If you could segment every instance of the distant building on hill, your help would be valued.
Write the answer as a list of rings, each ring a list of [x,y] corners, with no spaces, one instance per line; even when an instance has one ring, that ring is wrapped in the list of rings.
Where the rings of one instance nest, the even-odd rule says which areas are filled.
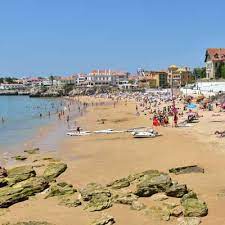
[[[206,78],[209,79],[218,79],[222,77],[221,74],[221,66],[225,64],[225,48],[208,48],[206,51],[205,57],[206,69]]]

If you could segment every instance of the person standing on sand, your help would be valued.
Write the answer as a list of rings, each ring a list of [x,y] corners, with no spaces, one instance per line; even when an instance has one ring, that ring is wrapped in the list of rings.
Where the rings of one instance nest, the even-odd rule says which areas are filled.
[[[178,121],[178,116],[176,112],[174,115],[174,123],[175,127],[178,127],[178,123],[177,125]]]

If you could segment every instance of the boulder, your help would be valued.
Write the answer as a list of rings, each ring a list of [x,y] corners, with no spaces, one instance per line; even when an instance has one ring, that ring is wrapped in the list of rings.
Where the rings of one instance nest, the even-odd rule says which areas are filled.
[[[50,187],[49,194],[45,197],[47,198],[56,196],[69,195],[74,194],[77,190],[73,188],[74,187],[70,184],[64,183],[66,182],[62,182],[60,183],[52,184]]]
[[[182,185],[174,184],[173,185],[169,187],[166,191],[166,195],[172,197],[180,198],[184,196],[187,192],[188,193],[186,185]]]
[[[193,198],[189,198],[185,200],[182,203],[183,209],[184,207],[184,212],[183,212],[185,217],[202,217],[207,215],[208,213],[208,209],[206,203],[197,199]]]
[[[153,206],[149,208],[147,212],[146,210],[147,215],[149,215],[154,218],[157,219],[165,221],[169,221],[170,219],[171,213],[171,209],[167,208],[169,207],[163,206]]]
[[[109,208],[112,206],[112,202],[111,198],[106,194],[108,193],[97,193],[91,196],[93,197],[91,199],[87,204],[85,208],[87,210],[90,212],[99,211]]]
[[[196,165],[190,165],[192,166],[188,166],[173,168],[169,169],[169,172],[172,173],[176,174],[177,175],[181,174],[194,173],[204,173],[204,169]]]
[[[101,218],[98,219],[91,223],[91,225],[111,225],[115,223],[115,221],[114,217],[111,217],[113,216],[103,214],[101,217]]]
[[[127,178],[123,178],[112,182],[107,185],[107,187],[109,187],[113,189],[119,189],[124,188],[130,186],[130,183]]]
[[[147,197],[151,196],[156,193],[164,192],[172,185],[172,181],[168,174],[160,173],[161,174],[156,174],[144,175],[140,182],[137,185],[136,190],[134,194],[135,194],[140,197]]]
[[[91,183],[87,184],[87,186],[79,191],[81,194],[83,201],[87,201],[91,200],[92,196],[96,194],[100,194],[103,193],[107,195],[109,197],[111,197],[111,193],[108,188],[105,187],[99,184],[95,183]]]
[[[138,201],[133,201],[131,205],[130,209],[139,211],[146,208],[146,206],[142,203]]]
[[[50,163],[45,170],[43,174],[44,177],[50,182],[52,181],[61,174],[67,169],[67,164],[63,163]]]
[[[123,193],[125,194],[121,193],[123,194],[118,194],[114,196],[113,197],[113,201],[114,203],[123,204],[131,205],[132,203],[133,202],[138,200],[138,196],[137,196],[132,193]]]
[[[43,191],[44,190],[48,187],[48,182],[42,177],[32,177],[28,179],[18,183],[11,187],[8,186],[1,188],[0,195],[0,208],[6,208],[18,202],[26,200],[31,196]]]
[[[183,213],[183,208],[180,206],[178,206],[172,209],[171,210],[171,216],[176,217],[180,217]]]
[[[8,176],[7,178],[9,185],[13,185],[17,183],[28,179],[32,177],[34,177],[36,176],[36,172],[34,170],[32,166],[18,166],[20,167],[15,167],[11,169],[8,170]]]
[[[77,207],[81,205],[82,204],[80,200],[78,199],[67,198],[63,198],[60,202],[59,205],[65,206],[68,207]]]
[[[39,148],[35,148],[31,149],[27,149],[23,151],[26,153],[31,154],[35,154],[39,153],[40,148],[39,150]]]

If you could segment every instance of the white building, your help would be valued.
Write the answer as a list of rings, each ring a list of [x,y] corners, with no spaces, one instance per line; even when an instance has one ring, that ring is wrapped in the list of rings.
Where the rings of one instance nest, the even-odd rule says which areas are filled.
[[[206,50],[205,58],[206,68],[206,78],[209,79],[216,79],[221,78],[220,70],[220,66],[225,63],[225,48],[210,48]]]
[[[2,83],[1,85],[0,83],[0,90],[20,90],[24,88],[24,85],[22,84],[6,84]]]
[[[87,75],[87,85],[90,86],[117,86],[128,80],[128,73],[122,72],[113,71],[109,70],[95,70],[93,71]]]

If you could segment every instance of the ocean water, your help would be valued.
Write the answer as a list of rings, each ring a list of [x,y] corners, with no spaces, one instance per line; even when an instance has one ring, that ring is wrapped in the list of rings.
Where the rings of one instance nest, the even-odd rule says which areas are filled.
[[[29,98],[29,96],[0,96],[0,149],[9,149],[20,144],[30,140],[35,134],[39,128],[50,124],[57,120],[58,120],[57,112],[65,108],[67,103],[63,100],[59,98]],[[50,116],[48,115],[50,111]],[[42,117],[39,115],[42,114]]]

